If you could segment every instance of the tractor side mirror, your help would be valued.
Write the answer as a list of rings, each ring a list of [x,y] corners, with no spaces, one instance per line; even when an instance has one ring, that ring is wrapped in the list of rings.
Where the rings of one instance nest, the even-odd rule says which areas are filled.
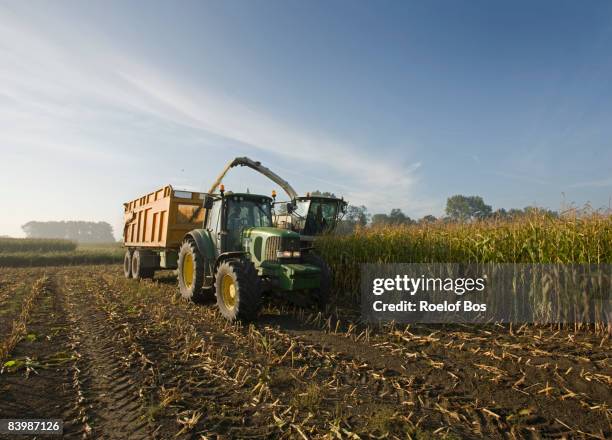
[[[210,209],[213,207],[213,203],[214,201],[213,197],[206,195],[204,199],[203,206],[206,209]]]

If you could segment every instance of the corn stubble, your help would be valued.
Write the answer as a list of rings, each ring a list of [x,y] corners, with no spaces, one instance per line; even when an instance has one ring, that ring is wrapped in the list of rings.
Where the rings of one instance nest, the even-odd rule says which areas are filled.
[[[27,364],[4,372],[3,383],[15,387],[13,394],[30,406],[42,404],[44,399],[55,399],[52,407],[64,407],[67,434],[96,439],[120,430],[133,438],[475,438],[530,437],[605,438],[610,433],[611,405],[609,391],[612,381],[609,339],[582,332],[577,334],[530,326],[440,327],[387,325],[369,326],[359,322],[359,316],[334,308],[321,312],[271,301],[266,306],[259,321],[252,324],[228,323],[211,304],[200,305],[184,302],[176,293],[175,278],[159,276],[153,281],[126,280],[116,266],[79,267],[43,269],[0,269],[0,300],[17,312],[10,316],[19,322],[19,335],[37,334],[36,341],[8,341],[5,359],[16,360],[28,356],[37,373],[25,378]],[[25,383],[32,385],[54,375],[56,388],[35,400],[18,392]],[[12,411],[19,402],[7,402],[0,398],[0,412]],[[46,330],[44,315],[50,317]],[[62,353],[61,365],[55,360]]]

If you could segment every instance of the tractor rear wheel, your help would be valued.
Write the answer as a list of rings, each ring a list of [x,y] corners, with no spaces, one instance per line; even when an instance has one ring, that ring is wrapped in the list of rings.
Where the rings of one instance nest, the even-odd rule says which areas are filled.
[[[126,250],[124,258],[124,265],[123,263],[124,274],[125,278],[131,278],[132,274],[132,254],[131,250],[127,249]]]
[[[256,270],[251,262],[242,260],[228,260],[221,263],[216,271],[215,282],[215,292],[217,305],[222,315],[227,319],[231,321],[237,320],[248,321],[256,320],[261,305],[262,287]]]
[[[205,269],[205,261],[193,240],[185,240],[181,246],[179,251],[178,262],[178,278],[179,288],[181,295],[184,299],[191,300],[197,299],[201,296],[204,283]]]
[[[313,265],[319,268],[321,273],[320,282],[320,286],[312,291],[312,298],[314,303],[321,309],[325,309],[325,308],[329,301],[329,297],[331,286],[331,269],[324,259],[315,254],[310,253],[305,255],[303,259],[305,263]]]

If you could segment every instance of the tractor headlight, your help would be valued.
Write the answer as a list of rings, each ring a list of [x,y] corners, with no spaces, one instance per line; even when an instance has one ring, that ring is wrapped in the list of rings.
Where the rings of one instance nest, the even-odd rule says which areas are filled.
[[[299,251],[293,251],[292,256],[295,258],[300,258],[301,256],[301,252]]]
[[[293,251],[277,251],[276,256],[277,254],[277,258],[291,258],[293,253],[291,252]]]

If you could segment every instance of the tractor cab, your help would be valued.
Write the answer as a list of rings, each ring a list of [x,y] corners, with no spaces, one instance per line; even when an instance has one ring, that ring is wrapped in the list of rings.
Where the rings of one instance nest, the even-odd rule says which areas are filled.
[[[299,233],[303,241],[311,241],[313,237],[333,231],[344,214],[346,210],[347,203],[342,199],[331,197],[306,195],[308,196],[295,198],[292,203],[287,203],[284,209],[286,213],[282,215],[278,215],[276,219],[279,226],[295,231]]]
[[[223,196],[208,196],[206,204],[205,228],[211,231],[214,240],[219,253],[239,251],[243,250],[241,239],[243,233],[246,229],[273,226],[272,217],[272,199],[266,196],[250,194],[226,192]]]

